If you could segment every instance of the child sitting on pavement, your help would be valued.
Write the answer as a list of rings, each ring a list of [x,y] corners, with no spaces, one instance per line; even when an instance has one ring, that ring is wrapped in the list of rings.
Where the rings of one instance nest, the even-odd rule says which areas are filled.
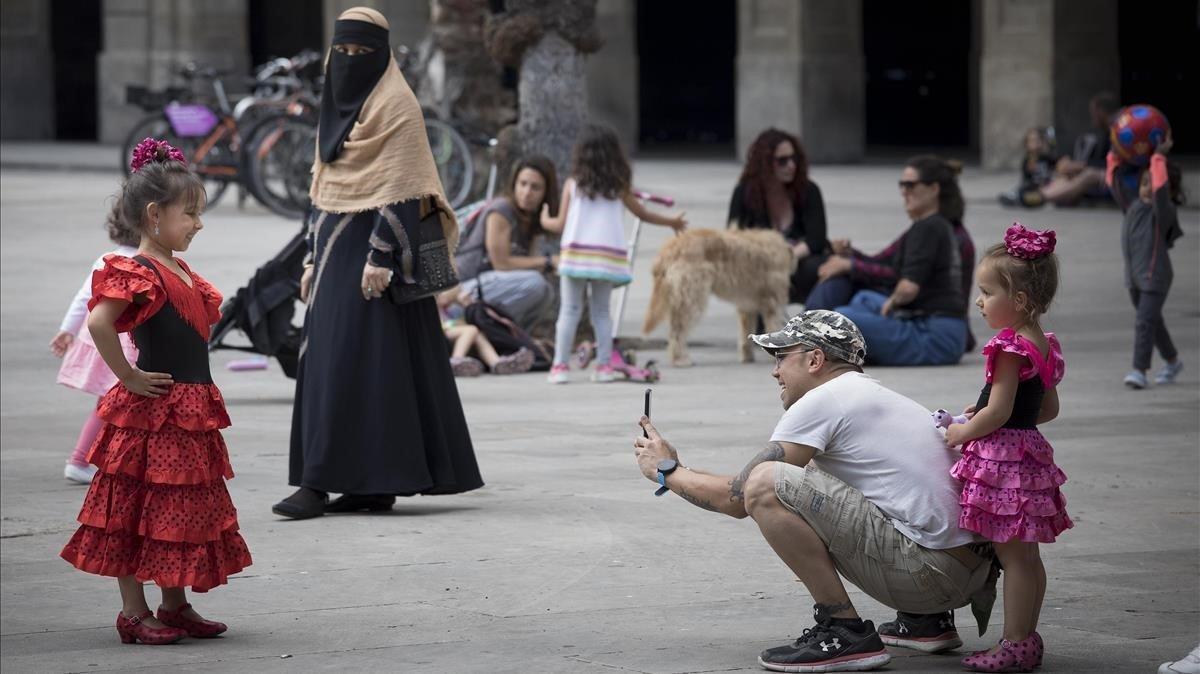
[[[461,307],[473,301],[470,295],[455,287],[438,295],[437,303],[442,316],[444,334],[452,344],[450,363],[455,376],[474,377],[489,371],[494,374],[515,374],[530,371],[534,361],[534,354],[524,347],[510,354],[501,356],[479,328],[461,321]],[[455,313],[459,317],[452,318]]]

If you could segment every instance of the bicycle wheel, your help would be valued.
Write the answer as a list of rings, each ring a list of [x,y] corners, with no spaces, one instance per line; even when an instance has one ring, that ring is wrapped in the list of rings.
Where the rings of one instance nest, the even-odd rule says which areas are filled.
[[[130,173],[130,161],[134,148],[144,139],[149,137],[158,140],[165,140],[173,146],[181,150],[188,159],[190,164],[194,164],[196,148],[199,144],[198,139],[190,138],[182,138],[176,135],[167,118],[161,113],[153,113],[139,120],[132,128],[122,146],[121,170],[127,177]],[[228,181],[208,178],[204,180],[208,207],[214,206],[221,198],[229,185]]]
[[[308,194],[311,183],[311,171],[316,145],[316,129],[307,121],[288,115],[281,115],[263,120],[249,132],[245,148],[244,163],[246,183],[253,195],[271,211],[286,218],[302,218],[307,213],[310,203]]]
[[[470,194],[474,175],[474,164],[469,145],[461,135],[450,125],[436,118],[426,117],[425,122],[428,139],[447,200],[452,208],[457,208],[466,202]]]

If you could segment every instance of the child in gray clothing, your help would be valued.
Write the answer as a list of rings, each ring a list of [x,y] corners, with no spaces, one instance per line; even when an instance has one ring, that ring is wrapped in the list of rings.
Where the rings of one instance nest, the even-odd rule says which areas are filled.
[[[1141,172],[1136,199],[1131,199],[1129,183],[1121,180],[1118,174],[1128,170],[1111,151],[1108,155],[1108,185],[1125,214],[1121,232],[1125,282],[1136,310],[1133,370],[1124,378],[1124,384],[1132,389],[1145,389],[1148,385],[1146,373],[1149,368],[1154,346],[1166,362],[1155,378],[1157,384],[1173,384],[1183,367],[1162,316],[1162,311],[1173,277],[1173,270],[1167,251],[1183,233],[1177,218],[1176,206],[1184,202],[1179,167],[1166,159],[1173,142],[1169,132],[1150,159],[1149,167]]]

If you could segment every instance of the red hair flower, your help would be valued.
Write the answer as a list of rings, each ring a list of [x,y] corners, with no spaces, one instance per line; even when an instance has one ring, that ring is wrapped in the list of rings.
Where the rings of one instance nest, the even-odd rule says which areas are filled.
[[[132,152],[129,166],[131,173],[136,172],[148,163],[156,162],[165,163],[172,160],[187,164],[186,158],[180,150],[172,146],[166,140],[158,140],[148,137],[139,142]]]
[[[1008,229],[1004,237],[1005,248],[1010,256],[1026,260],[1035,260],[1053,253],[1056,245],[1056,233],[1052,230],[1039,231],[1028,229],[1018,222],[1014,222]]]

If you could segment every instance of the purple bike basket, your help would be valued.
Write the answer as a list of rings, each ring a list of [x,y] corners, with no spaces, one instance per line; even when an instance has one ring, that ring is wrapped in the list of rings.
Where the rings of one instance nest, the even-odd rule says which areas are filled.
[[[197,104],[183,104],[171,103],[164,108],[164,112],[174,132],[181,137],[204,137],[218,124],[219,120],[215,113],[206,106]]]

